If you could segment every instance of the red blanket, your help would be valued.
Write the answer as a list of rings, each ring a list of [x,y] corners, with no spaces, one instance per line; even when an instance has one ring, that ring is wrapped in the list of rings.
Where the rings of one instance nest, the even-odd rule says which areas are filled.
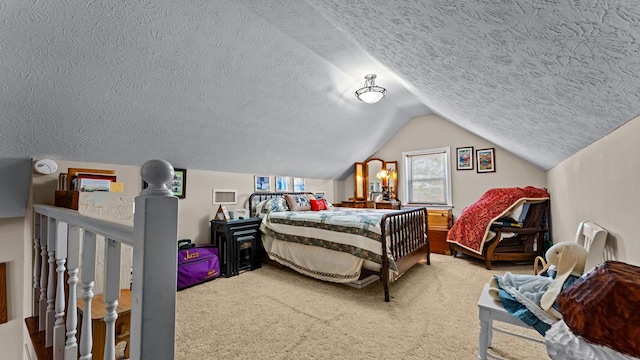
[[[478,254],[482,254],[484,244],[487,239],[490,227],[492,222],[508,213],[512,209],[526,201],[540,201],[549,199],[549,193],[543,189],[528,186],[523,188],[497,188],[491,189],[486,192],[473,204],[464,209],[458,219],[448,233],[447,242],[454,242]]]

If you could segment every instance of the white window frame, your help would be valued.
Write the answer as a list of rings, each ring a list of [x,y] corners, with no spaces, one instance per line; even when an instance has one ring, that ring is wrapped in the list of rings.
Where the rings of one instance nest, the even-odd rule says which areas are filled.
[[[450,147],[441,147],[432,149],[404,152],[402,154],[404,172],[403,181],[403,196],[410,206],[409,195],[410,183],[410,169],[409,158],[413,156],[426,155],[445,153],[446,160],[445,163],[445,190],[446,204],[436,203],[419,203],[420,205],[433,206],[453,206],[452,201],[451,170],[451,152]]]

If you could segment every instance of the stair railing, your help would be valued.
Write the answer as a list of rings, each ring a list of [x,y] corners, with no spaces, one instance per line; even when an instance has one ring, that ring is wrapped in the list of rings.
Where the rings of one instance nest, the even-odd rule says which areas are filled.
[[[161,160],[150,160],[141,167],[142,179],[149,185],[135,199],[134,227],[82,215],[74,210],[47,205],[34,205],[34,226],[33,237],[34,249],[33,282],[34,316],[38,317],[39,330],[45,332],[45,347],[52,347],[54,360],[92,359],[93,334],[91,316],[96,266],[96,236],[103,236],[106,242],[105,251],[105,283],[104,292],[106,329],[104,359],[115,360],[115,348],[117,309],[120,294],[121,244],[133,246],[133,278],[131,296],[130,359],[173,359],[175,335],[175,304],[177,257],[177,221],[178,201],[166,186],[173,178],[173,168],[168,162]],[[77,303],[78,282],[82,286],[83,316],[80,340],[78,344]],[[66,291],[64,281],[66,277],[68,286]]]

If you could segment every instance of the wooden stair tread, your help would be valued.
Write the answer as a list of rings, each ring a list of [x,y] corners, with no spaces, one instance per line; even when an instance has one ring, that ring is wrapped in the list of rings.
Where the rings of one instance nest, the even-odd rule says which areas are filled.
[[[45,347],[45,331],[38,331],[39,323],[38,317],[30,317],[25,319],[25,323],[27,327],[27,330],[30,336],[33,347],[35,351],[35,354],[38,360],[46,360],[53,359],[53,347]]]
[[[91,318],[95,320],[96,319],[101,319],[105,317],[106,313],[104,297],[104,294],[97,294],[92,298],[91,311]],[[130,311],[131,307],[131,290],[127,289],[121,289],[120,296],[118,300],[118,305],[116,309],[117,313],[120,314]],[[84,299],[78,299],[77,304],[78,309],[82,315],[84,307]]]

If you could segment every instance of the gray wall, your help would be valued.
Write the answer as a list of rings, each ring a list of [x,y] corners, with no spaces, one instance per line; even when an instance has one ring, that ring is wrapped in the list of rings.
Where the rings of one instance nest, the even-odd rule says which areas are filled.
[[[0,218],[25,217],[28,203],[28,195],[31,182],[32,161],[31,158],[5,158],[0,160]]]
[[[458,217],[463,208],[473,203],[488,189],[498,187],[520,187],[527,186],[546,187],[546,173],[539,168],[515,156],[503,149],[436,115],[428,115],[414,118],[379,150],[372,156],[381,158],[387,161],[398,160],[399,168],[399,182],[402,189],[402,176],[404,169],[402,162],[402,152],[434,148],[451,147],[452,191],[454,208],[453,209],[454,217]],[[456,147],[470,147],[477,149],[495,147],[496,173],[477,173],[474,166],[474,170],[456,170],[455,155]],[[345,193],[353,197],[354,178],[351,176],[345,180]]]
[[[632,120],[605,137],[572,156],[548,172],[548,182],[550,190],[555,199],[551,202],[553,218],[553,235],[555,241],[574,239],[577,224],[584,220],[593,221],[608,230],[607,248],[612,250],[617,259],[636,265],[640,265],[640,242],[638,238],[638,223],[640,219],[640,145],[638,139],[640,135],[640,117]]]

